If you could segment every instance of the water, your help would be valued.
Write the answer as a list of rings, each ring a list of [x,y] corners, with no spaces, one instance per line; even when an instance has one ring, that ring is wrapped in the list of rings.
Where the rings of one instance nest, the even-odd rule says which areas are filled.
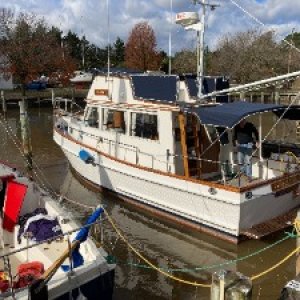
[[[127,205],[114,196],[107,193],[95,193],[82,186],[74,177],[69,170],[67,161],[61,151],[52,140],[52,113],[50,109],[31,109],[30,114],[30,123],[34,158],[34,162],[44,174],[43,180],[55,190],[81,203],[91,206],[101,203],[105,204],[108,211],[129,242],[135,247],[148,259],[157,266],[168,269],[190,269],[189,272],[174,271],[169,273],[185,280],[210,283],[210,274],[219,268],[196,271],[195,267],[220,264],[228,260],[235,260],[273,243],[284,237],[284,233],[275,235],[263,241],[247,241],[237,245],[233,245],[214,238],[165,221],[150,214]],[[107,220],[104,224],[103,244],[106,250],[117,258],[118,264],[116,270],[116,287],[113,299],[209,299],[210,291],[206,288],[199,288],[172,280],[147,267],[128,247],[117,235]],[[226,266],[227,269],[238,271],[249,276],[260,273],[280,260],[296,247],[296,239],[290,239],[256,256]],[[294,257],[271,273],[254,281],[254,294],[253,299],[277,299],[283,286],[296,275],[296,258]],[[23,159],[8,134],[0,123],[0,160],[4,160],[21,168],[23,167]],[[9,110],[8,115],[8,123],[19,141],[20,132],[18,110]],[[81,219],[87,212],[71,204],[69,207],[76,217]]]

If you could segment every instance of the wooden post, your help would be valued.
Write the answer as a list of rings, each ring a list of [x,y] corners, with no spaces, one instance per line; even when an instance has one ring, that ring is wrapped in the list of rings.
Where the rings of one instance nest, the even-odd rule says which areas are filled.
[[[241,98],[238,100],[243,101],[245,100],[245,93],[244,92],[240,92],[239,98]]]
[[[51,90],[51,94],[52,104],[53,108],[55,108],[55,93],[53,87]]]
[[[261,103],[264,103],[264,99],[265,97],[264,92],[261,92]]]
[[[28,120],[28,114],[27,107],[28,109],[26,98],[25,100],[25,96],[19,103],[20,109],[20,114],[21,132],[23,144],[23,150],[26,161],[26,167],[27,171],[28,171],[32,170],[33,166],[32,157],[32,151],[30,135]]]
[[[6,119],[7,109],[6,101],[5,99],[4,92],[5,91],[1,90],[1,94],[2,106],[4,116]]]
[[[299,276],[300,276],[300,253],[297,253],[296,256],[297,260],[296,258],[296,275]],[[300,222],[300,210],[297,211],[297,215],[295,221],[296,222]],[[300,245],[300,237],[297,237],[297,240],[296,244],[298,248]]]
[[[300,121],[296,121],[296,133],[298,139],[300,135]]]
[[[188,157],[188,156],[186,140],[186,136],[185,121],[185,117],[183,113],[184,112],[179,112],[178,118],[179,122],[180,130],[181,141],[182,155],[183,155],[184,171],[185,177],[189,177]]]
[[[73,113],[73,107],[75,99],[75,95],[74,97],[75,94],[74,87],[72,87],[72,95],[71,100],[72,98],[71,105],[71,113]]]
[[[225,300],[223,299],[238,300],[242,299],[245,300],[252,300],[252,284],[251,280],[247,277],[240,273],[236,273],[232,271],[220,270],[213,274],[212,279],[211,296],[211,300]]]
[[[280,96],[279,91],[276,91],[275,94],[275,104],[278,105],[280,104]]]

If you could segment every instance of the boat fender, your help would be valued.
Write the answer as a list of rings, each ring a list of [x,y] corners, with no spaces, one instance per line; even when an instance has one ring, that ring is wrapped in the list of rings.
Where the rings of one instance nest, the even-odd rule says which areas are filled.
[[[24,263],[19,265],[18,268],[17,277],[18,279],[15,285],[16,288],[20,288],[25,287],[31,284],[36,280],[41,277],[44,272],[44,266],[42,262],[36,261],[32,261],[34,262]]]
[[[79,152],[79,156],[81,160],[82,160],[86,163],[88,164],[89,163],[93,163],[94,161],[94,157],[89,153],[85,150],[80,150]]]
[[[0,271],[0,289],[1,293],[3,293],[7,291],[9,289],[10,285],[8,276],[6,272],[2,271]]]

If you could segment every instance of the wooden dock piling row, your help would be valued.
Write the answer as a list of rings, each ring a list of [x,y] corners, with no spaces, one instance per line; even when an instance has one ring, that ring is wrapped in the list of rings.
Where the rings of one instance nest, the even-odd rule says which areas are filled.
[[[246,101],[256,103],[264,103],[275,104],[280,105],[280,104],[284,105],[288,105],[292,102],[299,92],[299,90],[295,90],[293,91],[283,91],[263,92],[265,91],[259,92],[260,91],[254,92],[248,92],[230,93],[230,101]],[[300,102],[298,102],[294,104],[300,104]]]
[[[80,90],[72,88],[56,88],[54,89],[48,89],[41,91],[32,91],[30,90],[26,91],[26,96],[29,106],[32,106],[36,104],[40,106],[40,104],[47,101],[52,104],[55,97],[68,98],[78,100],[82,100],[86,98],[88,90],[84,89],[80,89]],[[23,97],[21,91],[9,90],[2,91],[1,90],[0,94],[2,106],[2,112],[6,112],[8,106],[13,105],[17,106],[17,104]]]

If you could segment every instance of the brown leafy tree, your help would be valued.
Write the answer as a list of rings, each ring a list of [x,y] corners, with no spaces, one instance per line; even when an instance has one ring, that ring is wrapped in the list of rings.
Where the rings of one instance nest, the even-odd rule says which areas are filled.
[[[286,71],[286,59],[283,52],[283,47],[275,41],[273,32],[271,31],[263,33],[257,30],[251,30],[244,32],[240,32],[234,35],[227,35],[220,40],[217,50],[213,53],[210,68],[210,73],[217,75],[227,75],[233,80],[239,83],[247,83],[283,73]]]
[[[125,46],[125,65],[130,68],[143,71],[152,70],[157,70],[160,68],[162,59],[160,54],[156,49],[156,38],[153,30],[151,26],[146,22],[142,22],[135,25],[130,34],[127,42]]]
[[[18,15],[15,21],[13,21],[14,17],[12,13],[5,9],[1,9],[1,13],[0,30],[1,34],[0,39],[0,56],[4,62],[0,66],[2,72],[12,74],[17,81],[22,84],[23,90],[23,94],[25,94],[25,86],[28,81],[35,79],[43,74],[50,76],[58,72],[63,76],[66,74],[71,74],[75,67],[74,63],[67,52],[63,53],[60,45],[52,31],[48,27],[43,19],[39,19],[33,15],[23,14]]]

